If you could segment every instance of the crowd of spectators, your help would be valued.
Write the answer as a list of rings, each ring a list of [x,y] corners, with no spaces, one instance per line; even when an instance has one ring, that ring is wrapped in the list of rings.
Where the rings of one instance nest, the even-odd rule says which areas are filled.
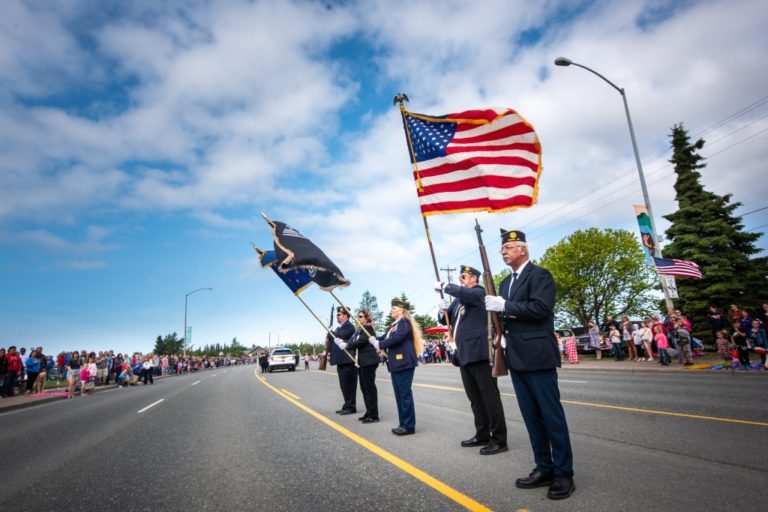
[[[10,346],[7,350],[0,346],[0,398],[22,394],[43,393],[47,382],[55,382],[57,387],[64,387],[67,397],[72,398],[78,389],[81,395],[87,395],[100,386],[115,386],[120,387],[153,384],[155,376],[166,375],[176,375],[204,370],[220,366],[250,362],[247,358],[232,359],[234,358],[143,354],[115,353],[111,351],[90,352],[86,351],[61,352],[57,356],[45,355],[42,347],[30,348],[29,352],[23,347],[17,350],[17,346]]]
[[[692,367],[694,357],[703,353],[704,342],[692,336],[692,324],[688,317],[679,310],[670,310],[666,316],[649,315],[640,320],[632,322],[626,314],[617,319],[609,315],[601,325],[589,321],[588,330],[589,339],[588,348],[595,351],[596,359],[601,359],[605,350],[617,361],[628,360],[642,362],[657,362],[662,365],[670,365],[672,357],[676,357],[679,364]],[[707,321],[711,332],[711,340],[707,340],[714,344],[726,368],[753,369],[749,354],[756,354],[760,360],[759,369],[766,369],[766,354],[768,343],[765,326],[768,321],[768,302],[762,304],[762,310],[753,316],[747,310],[741,309],[735,304],[731,304],[727,314],[715,306],[708,307]],[[578,363],[578,356],[568,352],[568,341],[572,339],[572,330],[571,337],[565,340],[560,339],[561,356],[564,361],[567,354],[571,363]]]

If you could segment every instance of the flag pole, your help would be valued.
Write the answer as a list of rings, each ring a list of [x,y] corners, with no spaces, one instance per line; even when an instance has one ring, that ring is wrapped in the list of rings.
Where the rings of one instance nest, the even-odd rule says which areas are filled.
[[[409,152],[416,174],[417,187],[419,191],[423,191],[423,187],[419,173],[409,127],[405,116],[406,110],[403,103],[410,100],[404,92],[394,96],[393,103],[398,104],[400,111],[406,136]],[[422,212],[422,217],[436,279],[437,282],[441,282],[438,266],[429,228],[427,218]],[[449,337],[453,338],[449,317],[446,309],[444,313],[445,320],[448,331]],[[442,289],[439,291],[441,300],[446,298]]]
[[[358,326],[358,327],[362,329],[369,338],[374,336],[365,328],[365,326],[360,323],[355,316],[351,315],[350,316]],[[339,298],[334,294],[332,290],[329,292],[334,299],[336,300],[338,304],[342,307],[348,312],[350,312],[350,310],[347,306],[343,304]]]
[[[298,295],[294,295],[306,308],[323,327],[333,338],[336,338],[336,334],[331,331],[330,327],[326,326],[324,323],[315,313],[303,299]],[[356,367],[359,367],[357,359],[344,348],[344,352],[351,358],[354,363]]]

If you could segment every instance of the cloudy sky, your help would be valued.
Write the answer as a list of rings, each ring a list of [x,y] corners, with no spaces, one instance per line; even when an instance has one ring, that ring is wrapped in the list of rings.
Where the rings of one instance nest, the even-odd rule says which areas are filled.
[[[746,229],[765,232],[768,219],[765,163],[768,158],[768,75],[761,63],[768,52],[768,6],[748,0],[640,1],[338,1],[2,1],[0,11],[0,345],[44,346],[47,352],[78,349],[151,350],[156,336],[183,331],[185,294],[200,288],[214,288],[189,296],[188,320],[194,345],[238,340],[246,345],[296,341],[322,342],[321,327],[273,274],[260,268],[249,242],[268,248],[272,239],[259,211],[296,227],[322,248],[353,283],[337,295],[354,307],[368,289],[386,312],[390,298],[405,291],[422,314],[435,312],[434,276],[394,94],[407,92],[411,111],[439,115],[475,108],[511,107],[536,127],[544,152],[538,205],[509,213],[431,216],[429,221],[439,267],[480,266],[473,219],[483,226],[494,272],[504,268],[497,251],[499,227],[526,231],[534,258],[574,230],[593,226],[636,229],[632,205],[643,201],[621,96],[598,77],[576,67],[555,67],[552,61],[562,55],[598,71],[626,91],[655,217],[661,232],[668,225],[662,216],[676,210],[668,136],[674,123],[684,123],[693,137],[705,137],[703,183],[711,191],[733,194]],[[333,299],[314,287],[301,296],[325,318]]]

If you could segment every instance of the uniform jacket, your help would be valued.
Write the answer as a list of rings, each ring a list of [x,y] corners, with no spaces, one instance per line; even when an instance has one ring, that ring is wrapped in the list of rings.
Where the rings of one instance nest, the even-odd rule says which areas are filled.
[[[518,277],[513,289],[509,291],[509,286],[512,276],[507,276],[500,285],[501,295],[506,301],[502,319],[506,344],[506,362],[509,369],[517,371],[534,371],[560,367],[560,357],[554,330],[554,309],[556,286],[550,271],[528,262]]]
[[[332,341],[330,344],[331,348],[330,363],[331,365],[354,364],[354,361],[341,349]],[[355,330],[353,324],[348,320],[347,320],[333,331],[336,338],[341,338],[348,343]]]
[[[392,324],[384,338],[379,343],[379,348],[387,350],[387,365],[390,372],[397,372],[409,369],[414,368],[418,365],[418,359],[413,344],[413,335],[410,322],[404,318],[401,319]]]
[[[471,288],[449,283],[445,288],[446,293],[456,298],[449,307],[448,311],[453,338],[456,343],[460,364],[464,365],[480,361],[490,362],[490,355],[488,339],[488,319],[485,304],[485,289],[478,285]],[[445,325],[445,315],[439,315],[439,322]]]
[[[369,336],[362,329],[358,328],[352,336],[348,345],[348,351],[357,357],[359,367],[378,365],[380,363],[379,356],[374,346],[369,341]],[[366,329],[371,335],[375,335],[375,330],[371,324],[365,324]]]

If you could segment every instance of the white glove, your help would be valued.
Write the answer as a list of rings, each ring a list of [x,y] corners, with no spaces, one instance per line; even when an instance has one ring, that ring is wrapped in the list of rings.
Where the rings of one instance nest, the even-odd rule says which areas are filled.
[[[343,339],[339,338],[335,338],[334,341],[337,346],[342,350],[344,350],[346,349],[348,345]]]
[[[501,341],[500,343],[502,348],[505,349],[506,349],[507,345],[505,336],[503,334],[501,337]]]
[[[444,292],[444,289],[446,285],[444,282],[438,282],[440,281],[436,282],[434,286],[434,290],[439,293],[442,292]]]
[[[439,312],[441,315],[448,309],[449,305],[449,301],[446,299],[442,299],[439,303]]]
[[[505,300],[503,297],[490,295],[486,295],[485,300],[485,306],[488,311],[497,312],[503,312],[505,307]]]
[[[379,350],[379,341],[376,337],[372,336],[367,340],[376,348],[374,349]]]

